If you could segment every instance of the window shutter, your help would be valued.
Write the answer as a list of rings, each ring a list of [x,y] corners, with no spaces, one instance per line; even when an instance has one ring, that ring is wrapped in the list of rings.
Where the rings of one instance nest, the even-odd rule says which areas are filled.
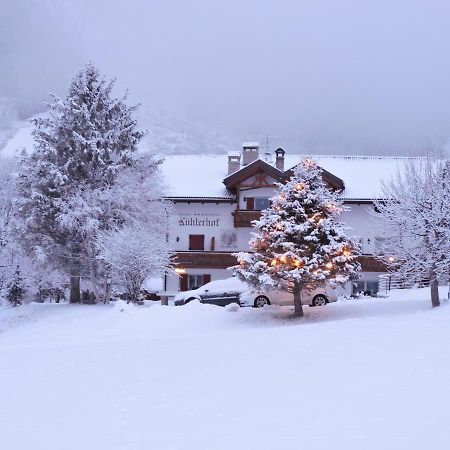
[[[204,250],[204,235],[189,235],[189,250]]]
[[[254,210],[255,202],[255,201],[254,197],[247,197],[247,210]]]
[[[188,275],[186,274],[181,274],[180,277],[180,291],[187,291],[188,289]]]
[[[211,275],[209,274],[203,274],[203,285],[210,282],[211,280]]]

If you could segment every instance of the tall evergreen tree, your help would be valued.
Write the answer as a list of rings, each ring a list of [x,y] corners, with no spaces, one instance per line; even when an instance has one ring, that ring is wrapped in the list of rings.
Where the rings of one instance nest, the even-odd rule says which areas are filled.
[[[347,236],[345,227],[337,220],[344,208],[336,193],[331,191],[322,180],[321,171],[313,160],[306,158],[294,170],[293,175],[287,183],[279,186],[281,191],[271,199],[271,205],[263,211],[260,220],[253,222],[256,229],[249,244],[253,252],[237,254],[239,265],[233,268],[235,274],[240,278],[259,288],[270,287],[292,290],[294,298],[295,315],[302,316],[301,292],[326,281],[332,284],[342,284],[354,276],[359,268],[356,257],[359,252],[359,244]]]
[[[135,162],[134,153],[144,133],[137,130],[137,123],[134,117],[136,106],[129,107],[125,105],[126,96],[116,99],[112,94],[114,80],[107,82],[92,64],[88,64],[72,81],[67,97],[63,99],[54,96],[49,115],[34,120],[35,151],[28,157],[24,157],[20,179],[20,189],[19,213],[23,219],[22,240],[27,249],[39,257],[43,257],[64,268],[70,275],[71,287],[70,302],[80,302],[80,275],[91,266],[95,234],[100,229],[107,229],[121,220],[120,212],[110,207],[104,209],[98,200],[106,197],[105,192],[110,195],[118,176],[122,170]]]

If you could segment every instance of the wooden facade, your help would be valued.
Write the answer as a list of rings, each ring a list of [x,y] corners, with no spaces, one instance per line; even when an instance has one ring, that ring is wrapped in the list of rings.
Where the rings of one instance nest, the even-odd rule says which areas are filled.
[[[188,252],[185,251],[176,253],[176,264],[179,266],[187,269],[194,268],[226,269],[227,268],[237,264],[236,258],[232,253],[226,252]],[[369,255],[363,255],[357,258],[360,263],[364,272],[386,272],[386,266],[374,257]]]
[[[247,210],[237,210],[232,213],[234,221],[234,228],[252,227],[252,221],[259,219],[261,215],[261,211]]]

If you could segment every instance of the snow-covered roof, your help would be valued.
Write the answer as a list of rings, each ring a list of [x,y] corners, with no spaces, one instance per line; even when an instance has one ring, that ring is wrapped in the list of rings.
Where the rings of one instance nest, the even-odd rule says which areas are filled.
[[[345,189],[341,196],[345,199],[366,199],[368,200],[382,197],[381,185],[383,180],[389,181],[395,174],[398,169],[402,169],[407,161],[412,160],[417,160],[417,157],[371,156],[354,156],[332,155],[309,155],[317,162],[319,166],[343,180],[345,184]],[[300,161],[301,155],[292,155],[286,154],[285,159],[285,168],[289,168],[294,166]]]
[[[226,190],[222,182],[227,175],[227,155],[168,155],[162,165],[162,170],[170,187],[167,195],[173,197],[202,198],[228,198],[232,197]],[[389,180],[394,176],[397,169],[402,167],[410,159],[418,160],[413,157],[368,156],[316,155],[307,155],[314,159],[321,167],[344,181],[346,187],[341,197],[347,200],[368,200],[381,197],[381,180]],[[286,170],[296,165],[301,160],[302,155],[285,154],[285,166]]]
[[[227,155],[168,155],[165,159],[162,165],[162,170],[169,188],[167,195],[169,197],[208,198],[232,198],[233,196],[228,193],[222,181],[227,175]]]
[[[167,157],[162,165],[162,169],[169,187],[166,196],[175,197],[198,198],[234,198],[226,189],[222,182],[227,175],[228,165],[228,155],[173,155]],[[345,199],[368,200],[381,197],[381,181],[391,179],[398,168],[405,164],[409,159],[417,160],[417,157],[360,156],[324,155],[310,155],[321,167],[344,181],[345,189],[341,196]],[[0,150],[0,156],[13,156],[26,147],[29,152],[33,147],[33,139],[31,133],[33,127],[30,121],[18,122],[11,132],[12,136]],[[297,165],[303,155],[285,153],[285,170]],[[261,159],[273,164],[273,159],[261,154]],[[243,146],[258,146],[258,142],[246,142]]]

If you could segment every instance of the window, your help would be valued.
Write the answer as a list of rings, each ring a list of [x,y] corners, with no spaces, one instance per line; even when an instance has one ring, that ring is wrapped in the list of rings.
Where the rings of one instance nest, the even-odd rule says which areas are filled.
[[[189,235],[189,250],[204,250],[204,235]]]
[[[353,290],[352,294],[355,295],[361,293],[363,293],[365,289],[365,282],[363,281],[357,281],[353,283]]]
[[[190,274],[191,275],[188,275],[187,283],[188,287],[187,285],[188,290],[196,289],[211,281],[211,275],[209,274]]]
[[[376,295],[378,291],[378,281],[369,281],[359,280],[361,281],[354,282],[353,285],[353,295],[359,294],[363,294],[369,296],[376,296]]]
[[[376,295],[378,291],[378,281],[367,281],[367,285],[366,292],[365,290],[366,295],[376,296]]]
[[[263,210],[269,207],[269,198],[265,197],[255,197],[255,210]]]
[[[202,286],[203,284],[203,275],[199,274],[201,275],[188,275],[188,290],[196,289]]]
[[[265,209],[269,207],[269,198],[265,197],[247,197],[246,200],[247,210],[261,210]]]

